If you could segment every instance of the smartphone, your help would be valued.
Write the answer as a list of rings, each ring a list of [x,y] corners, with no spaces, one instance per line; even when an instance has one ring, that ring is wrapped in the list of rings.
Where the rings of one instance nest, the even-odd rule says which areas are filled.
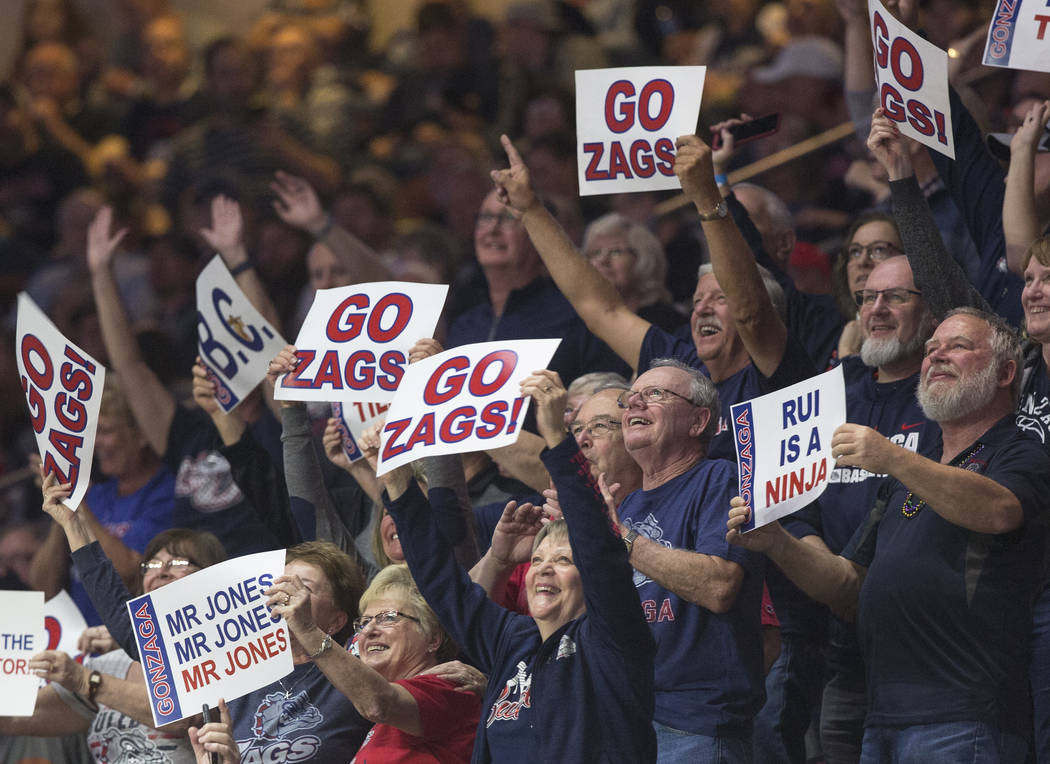
[[[1010,158],[1010,143],[1013,137],[1011,133],[989,133],[986,137],[986,142],[989,150],[997,159],[1008,162]],[[1045,129],[1037,147],[1037,152],[1045,152],[1050,151],[1050,124]]]
[[[735,146],[775,133],[779,129],[780,113],[773,113],[762,117],[738,124],[733,125],[728,128],[730,133],[733,137]],[[722,146],[721,132],[713,132],[712,143],[712,149],[716,150]]]

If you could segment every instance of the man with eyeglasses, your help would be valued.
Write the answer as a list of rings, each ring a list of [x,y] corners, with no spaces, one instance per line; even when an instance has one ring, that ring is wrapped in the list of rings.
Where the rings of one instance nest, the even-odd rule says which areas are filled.
[[[498,200],[497,192],[493,191],[483,200],[475,225],[474,240],[477,262],[484,276],[485,291],[471,294],[472,306],[455,318],[448,330],[448,347],[486,341],[555,337],[563,338],[549,366],[568,381],[588,372],[607,371],[626,372],[626,368],[607,345],[592,334],[549,278],[516,213]]]
[[[788,534],[775,522],[743,535],[738,529],[750,513],[739,497],[732,500],[726,535],[731,542],[765,554],[810,595],[855,621],[867,675],[868,704],[860,761],[1024,761],[1030,732],[1027,669],[1033,602],[1042,562],[1050,475],[1050,459],[1038,441],[1026,437],[1013,419],[1020,384],[1021,356],[1016,333],[997,316],[967,307],[950,312],[926,342],[917,397],[927,417],[940,425],[940,436],[918,455],[870,427],[848,423],[837,429],[830,446],[839,465],[886,475],[869,514],[839,554]]]
[[[763,675],[760,611],[763,578],[761,561],[739,553],[725,542],[719,503],[736,492],[736,474],[732,462],[707,458],[707,448],[714,434],[719,403],[716,388],[702,372],[673,359],[657,359],[629,390],[600,392],[583,406],[576,421],[585,423],[576,430],[581,449],[596,468],[606,470],[606,479],[618,463],[619,450],[637,464],[638,489],[625,495],[624,485],[613,495],[620,503],[613,517],[626,545],[644,614],[658,645],[655,665],[656,711],[654,715],[660,761],[751,761],[751,719],[762,703]],[[619,430],[611,427],[611,402],[619,408]],[[608,427],[609,438],[597,438],[591,431],[601,434]],[[727,759],[715,756],[722,749]]]
[[[863,341],[860,355],[843,358],[842,367],[846,385],[847,421],[875,429],[893,443],[915,452],[935,438],[940,430],[924,414],[915,397],[924,345],[937,323],[914,283],[907,258],[896,255],[881,260],[867,277],[865,288],[854,293]],[[828,619],[826,647],[806,673],[805,682],[814,684],[818,697],[822,676],[828,676],[821,705],[821,744],[829,764],[858,760],[866,708],[866,682],[854,625],[833,612]],[[832,471],[828,488],[818,501],[806,509],[781,521],[788,532],[817,548],[839,554],[867,516],[883,476],[857,466],[838,465]],[[800,718],[797,725],[784,725],[799,732],[793,748],[800,751],[801,735],[809,722]],[[860,249],[878,248],[875,242]]]

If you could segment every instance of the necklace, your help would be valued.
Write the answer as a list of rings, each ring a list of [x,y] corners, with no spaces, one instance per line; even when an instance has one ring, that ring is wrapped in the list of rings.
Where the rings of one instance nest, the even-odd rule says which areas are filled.
[[[903,516],[909,519],[913,518],[926,504],[926,500],[915,496],[914,492],[909,492],[906,497],[901,509]],[[973,459],[983,450],[985,444],[978,444],[963,458],[953,460],[950,466],[958,467],[965,469],[971,464]]]
[[[278,679],[278,682],[284,692],[284,699],[290,699],[292,696],[292,691],[309,675],[314,664],[310,663],[295,682],[294,681],[290,687],[286,687],[282,679]]]

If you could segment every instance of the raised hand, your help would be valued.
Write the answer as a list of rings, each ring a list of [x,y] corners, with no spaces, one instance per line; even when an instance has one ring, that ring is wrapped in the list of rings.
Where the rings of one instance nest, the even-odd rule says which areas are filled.
[[[238,202],[222,194],[213,197],[211,204],[211,227],[201,228],[199,232],[206,242],[223,256],[237,251],[243,246],[242,233],[243,223],[240,206]]]
[[[210,415],[214,414],[222,409],[216,399],[216,384],[210,377],[207,369],[199,357],[192,368],[192,395],[194,400],[200,408]]]
[[[64,504],[63,500],[68,498],[71,494],[72,488],[72,483],[59,483],[55,472],[45,474],[43,466],[41,466],[41,473],[43,478],[42,487],[43,501],[42,505],[43,511],[64,527],[75,517],[75,513]]]
[[[891,181],[913,176],[912,164],[906,143],[907,139],[902,136],[899,129],[893,121],[888,118],[881,107],[875,110],[867,144],[870,151],[885,169]]]
[[[533,373],[521,381],[521,395],[532,397],[537,406],[536,417],[538,430],[549,448],[553,448],[566,437],[565,414],[568,396],[557,372],[549,370],[540,370]]]
[[[273,203],[274,210],[285,223],[315,235],[326,225],[327,218],[318,196],[313,188],[306,180],[277,170],[274,181],[269,186],[278,198]]]
[[[347,471],[351,470],[351,463],[348,458],[343,447],[343,438],[341,422],[338,418],[332,417],[327,420],[322,439],[322,444],[326,456],[333,465]]]
[[[1010,145],[1011,153],[1026,153],[1030,155],[1034,155],[1042,138],[1045,134],[1047,122],[1050,118],[1050,101],[1042,101],[1034,104],[1027,112],[1021,125],[1012,137]]]
[[[104,206],[99,210],[88,229],[86,253],[89,270],[94,272],[110,268],[115,251],[128,232],[128,228],[122,228],[111,235],[111,229],[113,217],[113,210],[111,206]]]
[[[710,127],[713,138],[717,136],[718,140],[712,140],[712,147],[719,146],[712,149],[712,158],[713,170],[715,174],[725,174],[732,159],[735,154],[735,140],[729,128],[735,125],[742,124],[753,119],[750,115],[744,113],[738,118],[734,118],[720,122]]]
[[[539,202],[531,183],[529,171],[517,149],[506,135],[501,135],[501,143],[507,155],[510,167],[508,169],[494,170],[489,174],[497,187],[497,196],[500,202],[522,215]]]
[[[684,194],[696,203],[700,200],[721,199],[714,177],[713,160],[710,147],[694,134],[677,137],[676,144],[677,151],[674,164],[674,170],[681,184]]]
[[[414,363],[434,355],[440,354],[444,349],[440,342],[432,338],[425,338],[417,341],[409,351],[408,358],[409,363]]]
[[[276,380],[280,375],[294,371],[300,361],[296,356],[296,346],[289,344],[284,347],[273,360],[269,363],[267,371],[267,377],[271,385],[276,385]]]
[[[514,501],[509,501],[506,506],[494,530],[490,548],[490,555],[497,561],[507,566],[528,562],[531,556],[533,540],[543,525],[544,510],[530,503],[519,505]]]

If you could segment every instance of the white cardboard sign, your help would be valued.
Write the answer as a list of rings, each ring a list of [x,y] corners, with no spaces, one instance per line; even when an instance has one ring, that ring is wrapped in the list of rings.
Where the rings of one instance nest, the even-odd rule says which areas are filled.
[[[57,474],[60,483],[72,483],[71,496],[63,502],[75,512],[86,492],[89,484],[99,410],[105,377],[105,368],[84,351],[67,339],[24,292],[18,295],[16,358],[21,383],[28,405],[37,445],[45,471]]]
[[[984,65],[1050,72],[1050,39],[1048,35],[1050,23],[1050,11],[1045,2],[1034,2],[1030,0],[999,0],[992,16],[983,61]]]
[[[530,400],[520,396],[520,382],[533,372],[546,368],[561,339],[533,339],[528,340],[486,342],[461,346],[417,362],[408,367],[396,396],[391,404],[382,433],[377,475],[425,456],[461,453],[501,447],[516,442]]]
[[[841,366],[783,389],[731,407],[738,459],[739,494],[751,509],[749,521],[742,527],[746,532],[799,510],[819,497],[825,489],[834,463],[831,453],[831,440],[835,429],[846,422],[845,388],[842,370]]]
[[[449,286],[406,282],[374,282],[318,291],[296,340],[299,365],[294,372],[278,377],[274,396],[277,400],[390,402],[408,364],[408,352],[418,339],[432,338]]]
[[[284,570],[285,550],[274,550],[231,559],[172,582],[148,594],[129,601],[128,606],[149,693],[154,721],[157,727],[196,714],[205,703],[215,708],[220,697],[230,701],[279,680],[293,670],[288,631],[283,620],[272,621],[263,593]]]
[[[890,14],[879,0],[868,0],[874,49],[875,71],[880,103],[886,115],[897,124],[903,134],[954,159],[955,155],[949,98],[947,70],[948,54],[909,29]]]
[[[215,256],[199,275],[196,284],[198,328],[198,352],[216,387],[216,400],[225,412],[231,411],[265,378],[269,363],[287,343],[256,309],[240,289],[219,256]]]
[[[44,619],[44,598],[42,592],[0,591],[0,611],[4,614],[0,628],[0,716],[33,716],[40,679],[27,668],[30,657],[48,648],[42,638]]]
[[[576,96],[578,175],[581,196],[629,192],[679,189],[680,185],[673,169],[676,137],[696,133],[706,70],[703,66],[684,67],[633,67],[576,71]]]

